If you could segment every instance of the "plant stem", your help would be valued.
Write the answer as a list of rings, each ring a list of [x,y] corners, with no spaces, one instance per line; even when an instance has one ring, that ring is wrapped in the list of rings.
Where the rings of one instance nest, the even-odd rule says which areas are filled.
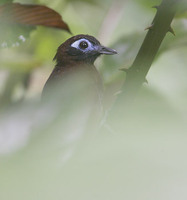
[[[157,12],[151,26],[148,28],[149,30],[137,55],[132,65],[127,72],[126,76],[126,80],[122,88],[122,92],[116,102],[117,104],[120,103],[120,105],[124,105],[125,107],[129,107],[129,106],[135,98],[139,90],[146,79],[146,76],[151,66],[162,42],[167,32],[172,32],[171,26],[170,25],[176,13],[178,7],[182,0],[163,0],[161,4],[158,6],[154,6],[157,10]]]

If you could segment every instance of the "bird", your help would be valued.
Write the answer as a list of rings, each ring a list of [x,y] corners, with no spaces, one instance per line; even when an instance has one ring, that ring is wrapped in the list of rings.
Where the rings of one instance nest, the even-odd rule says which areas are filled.
[[[68,39],[58,47],[57,52],[53,60],[57,62],[52,72],[46,82],[43,89],[42,94],[42,99],[47,99],[51,98],[56,99],[60,99],[58,95],[67,96],[68,91],[75,87],[74,92],[77,92],[77,88],[79,84],[84,85],[87,89],[85,93],[85,100],[89,96],[94,99],[94,101],[97,105],[97,103],[102,104],[103,88],[103,82],[101,77],[99,73],[94,64],[95,60],[102,54],[108,55],[112,55],[117,54],[116,50],[101,45],[99,41],[94,37],[90,35],[80,34]],[[52,92],[56,89],[55,94]],[[65,97],[60,97],[62,99]]]

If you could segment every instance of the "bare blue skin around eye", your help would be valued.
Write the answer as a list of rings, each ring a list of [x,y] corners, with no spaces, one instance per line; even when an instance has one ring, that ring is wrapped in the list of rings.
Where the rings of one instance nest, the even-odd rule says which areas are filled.
[[[71,44],[71,47],[73,47],[81,51],[86,53],[87,52],[94,51],[95,49],[94,45],[88,40],[86,39],[80,39]],[[88,45],[89,46],[85,49],[81,49],[79,46],[82,41],[83,43],[83,41],[87,43]]]

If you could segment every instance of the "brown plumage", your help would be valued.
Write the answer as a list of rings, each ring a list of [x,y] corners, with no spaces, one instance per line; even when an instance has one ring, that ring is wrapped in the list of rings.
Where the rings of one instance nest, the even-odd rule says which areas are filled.
[[[44,87],[42,96],[45,98],[48,94],[51,98],[51,92],[58,85],[57,91],[58,95],[64,93],[64,88],[63,85],[75,85],[75,88],[81,82],[85,83],[89,88],[87,93],[94,94],[94,98],[100,102],[101,102],[102,90],[102,81],[100,76],[97,70],[94,65],[94,62],[99,55],[104,54],[112,55],[117,53],[115,50],[102,46],[99,41],[92,36],[86,35],[78,35],[73,37],[72,37],[64,42],[64,43],[60,45],[54,58],[56,65],[48,79]],[[56,99],[56,96],[52,97]],[[66,90],[69,88],[67,87],[65,89]]]

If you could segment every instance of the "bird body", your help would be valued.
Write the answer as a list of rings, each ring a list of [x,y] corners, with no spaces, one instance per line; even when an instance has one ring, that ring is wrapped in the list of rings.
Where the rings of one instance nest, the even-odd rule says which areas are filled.
[[[52,86],[53,88],[53,85],[64,81],[64,82],[70,78],[77,75],[78,76],[81,72],[83,76],[86,76],[90,78],[93,82],[94,83],[102,88],[102,80],[99,74],[99,73],[93,64],[86,64],[81,62],[77,62],[76,65],[74,64],[69,63],[68,65],[64,65],[62,68],[62,66],[57,64],[53,70],[46,83],[45,84],[43,91],[43,96]]]

